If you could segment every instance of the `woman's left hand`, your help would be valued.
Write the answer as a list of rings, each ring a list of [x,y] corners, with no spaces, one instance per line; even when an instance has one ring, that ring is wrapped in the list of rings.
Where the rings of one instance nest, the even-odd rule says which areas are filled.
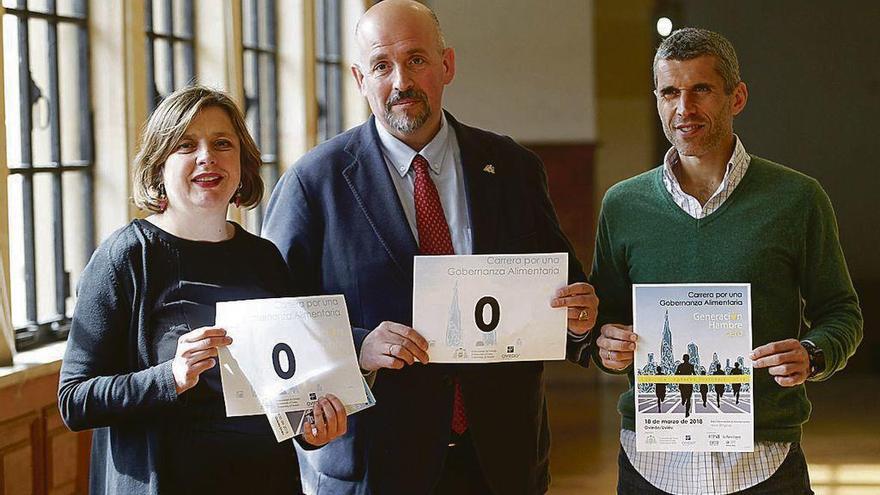
[[[305,441],[314,446],[321,446],[326,444],[336,438],[345,434],[347,429],[347,414],[343,405],[339,399],[330,393],[316,401],[313,411],[314,422],[305,424],[304,427],[303,437]]]

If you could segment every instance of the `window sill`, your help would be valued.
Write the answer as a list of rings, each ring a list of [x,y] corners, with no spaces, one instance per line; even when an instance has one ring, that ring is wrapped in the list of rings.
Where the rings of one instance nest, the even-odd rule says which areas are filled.
[[[66,347],[66,341],[59,341],[26,351],[18,353],[13,357],[13,366],[0,366],[0,388],[23,383],[28,380],[55,373],[60,370],[61,363]]]

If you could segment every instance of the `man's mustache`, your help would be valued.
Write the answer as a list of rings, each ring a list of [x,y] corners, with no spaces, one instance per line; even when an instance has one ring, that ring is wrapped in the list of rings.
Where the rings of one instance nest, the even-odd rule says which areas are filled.
[[[392,106],[406,99],[414,99],[424,103],[427,100],[426,95],[421,91],[414,88],[408,90],[392,93],[386,102],[386,110],[390,111]]]

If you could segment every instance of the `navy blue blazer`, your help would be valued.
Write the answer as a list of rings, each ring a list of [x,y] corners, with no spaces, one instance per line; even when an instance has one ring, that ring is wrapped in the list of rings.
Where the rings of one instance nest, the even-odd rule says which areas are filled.
[[[453,396],[453,377],[460,381],[469,422],[469,430],[487,481],[497,494],[544,493],[549,483],[549,436],[542,361],[477,365],[416,364],[400,370],[380,370],[374,385],[377,406],[349,418],[349,433],[321,449],[299,453],[304,485],[322,493],[429,494],[440,475],[449,439]],[[276,244],[287,262],[296,294],[345,294],[357,349],[369,331],[385,320],[412,325],[413,258],[419,252],[381,151],[373,117],[367,122],[316,147],[289,169],[278,183],[269,202],[262,234]],[[475,254],[569,252],[569,281],[585,281],[583,270],[561,228],[547,193],[546,174],[539,158],[507,137],[459,124],[450,114],[446,114],[460,145]],[[589,342],[569,342],[567,358],[587,367]],[[483,171],[487,164],[494,165],[495,174]]]

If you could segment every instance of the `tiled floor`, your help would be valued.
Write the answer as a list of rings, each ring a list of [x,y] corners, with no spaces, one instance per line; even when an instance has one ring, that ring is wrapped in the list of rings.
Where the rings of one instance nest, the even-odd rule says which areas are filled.
[[[568,363],[548,364],[547,379],[553,440],[551,456],[552,483],[550,495],[614,494],[616,484],[619,420],[616,411],[617,397],[626,385],[625,378],[615,377],[603,384],[596,383],[595,369],[584,370]],[[857,495],[880,494],[880,397],[880,376],[852,376],[842,373],[826,382],[808,384],[808,393],[813,403],[812,420],[806,425],[803,445],[809,465],[813,488],[817,495]]]

